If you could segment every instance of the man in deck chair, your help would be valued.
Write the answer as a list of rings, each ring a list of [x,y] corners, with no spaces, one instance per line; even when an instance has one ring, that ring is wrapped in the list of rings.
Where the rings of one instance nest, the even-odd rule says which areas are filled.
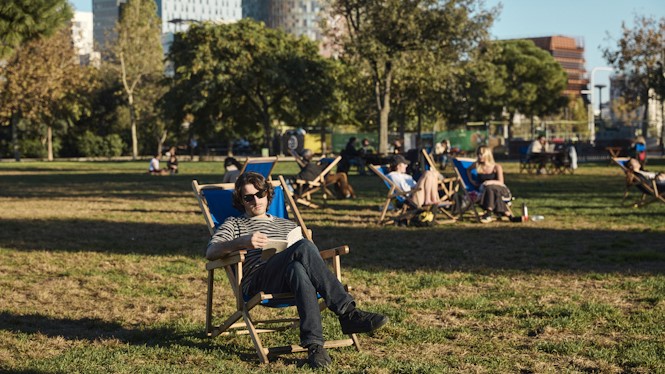
[[[253,295],[259,292],[274,293],[290,292],[294,294],[296,305],[300,319],[300,345],[308,348],[308,363],[312,368],[325,367],[331,363],[331,359],[324,347],[324,342],[321,315],[316,293],[322,296],[330,310],[338,315],[343,334],[371,332],[388,323],[388,318],[382,315],[357,309],[354,301],[336,277],[327,267],[320,255],[317,247],[308,239],[301,239],[291,246],[267,259],[262,259],[262,249],[270,239],[285,239],[290,231],[296,228],[296,224],[289,220],[275,217],[266,213],[273,196],[273,186],[260,174],[250,172],[240,176],[236,182],[233,197],[233,205],[246,215],[239,217],[230,217],[220,226],[209,242],[205,256],[209,260],[216,260],[231,252],[241,249],[248,249],[244,266],[247,270],[241,285],[244,294]]]

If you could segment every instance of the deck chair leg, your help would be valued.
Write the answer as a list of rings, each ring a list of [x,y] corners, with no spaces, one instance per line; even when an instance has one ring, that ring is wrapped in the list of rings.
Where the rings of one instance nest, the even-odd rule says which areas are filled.
[[[243,318],[247,326],[248,331],[258,355],[261,363],[264,364],[268,363],[269,361],[267,354],[267,350],[263,346],[260,338],[249,315],[248,316],[248,311],[243,311]]]
[[[206,306],[206,333],[209,337],[212,333],[212,307],[213,297],[214,275],[214,269],[208,271],[208,286]]]
[[[361,346],[360,348],[359,340],[356,335],[357,334],[350,334],[349,336],[353,342],[353,345],[359,353],[361,350]]]
[[[379,221],[379,225],[382,225],[384,222],[385,217],[389,206],[390,205],[390,201],[387,201],[383,208]]]

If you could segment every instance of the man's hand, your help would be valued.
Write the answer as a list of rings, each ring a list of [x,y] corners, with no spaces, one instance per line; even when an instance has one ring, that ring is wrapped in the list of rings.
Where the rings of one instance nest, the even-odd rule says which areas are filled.
[[[268,236],[260,232],[256,232],[245,236],[244,237],[246,241],[246,247],[251,249],[262,248],[269,242]]]

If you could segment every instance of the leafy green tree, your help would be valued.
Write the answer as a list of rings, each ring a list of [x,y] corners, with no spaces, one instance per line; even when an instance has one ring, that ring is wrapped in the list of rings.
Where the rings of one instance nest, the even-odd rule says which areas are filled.
[[[6,65],[0,67],[0,73],[4,78],[3,86],[0,90],[0,102],[2,116],[12,122],[13,127],[17,128],[18,123],[22,118],[34,126],[46,124],[44,139],[47,149],[48,160],[53,160],[53,126],[59,122],[71,123],[71,120],[77,119],[86,109],[84,101],[79,100],[82,92],[90,88],[87,69],[80,66],[74,49],[69,28],[64,27],[51,37],[36,39],[26,43],[10,58]],[[21,159],[17,147],[18,139],[14,137],[15,157]]]
[[[318,54],[318,46],[305,38],[297,38],[278,30],[266,28],[263,24],[249,19],[245,19],[233,24],[223,25],[207,23],[190,27],[187,33],[179,34],[172,45],[169,58],[175,65],[174,83],[164,101],[178,123],[189,113],[194,116],[193,129],[200,134],[223,131],[227,133],[240,135],[253,132],[257,123],[263,131],[263,145],[269,146],[274,121],[287,121],[295,125],[317,118],[329,105],[334,91],[333,65]]]
[[[121,6],[120,18],[115,30],[115,37],[110,46],[107,67],[116,73],[117,79],[122,83],[122,94],[129,109],[131,134],[132,152],[133,159],[138,158],[138,148],[137,125],[141,118],[142,112],[155,106],[160,94],[159,90],[154,87],[155,82],[160,82],[164,72],[163,55],[163,50],[161,42],[161,22],[157,15],[156,3],[152,0],[129,0]]]
[[[623,94],[627,99],[637,101],[640,105],[644,105],[642,134],[648,136],[648,106],[651,88],[661,99],[665,96],[665,85],[663,81],[663,74],[662,65],[665,61],[665,17],[658,20],[652,16],[640,16],[636,15],[634,19],[634,29],[629,28],[622,22],[622,35],[617,44],[616,49],[606,48],[603,52],[605,59],[625,76],[627,80]]]
[[[567,98],[562,94],[567,84],[567,75],[559,63],[547,52],[535,46],[532,41],[524,40],[495,41],[493,48],[497,48],[493,53],[491,60],[493,64],[497,66],[497,75],[503,82],[504,90],[486,103],[494,103],[494,108],[489,111],[496,113],[501,108],[509,114],[507,139],[511,138],[510,126],[516,114],[520,113],[529,117],[546,115],[556,113],[567,104]]]
[[[494,12],[481,9],[482,2],[476,0],[331,0],[331,12],[333,16],[343,17],[346,30],[329,35],[342,47],[345,57],[365,62],[371,71],[376,105],[379,116],[379,152],[383,153],[387,152],[388,126],[395,70],[410,68],[399,64],[403,55],[430,52],[436,53],[438,63],[443,64],[463,60],[480,42],[488,37],[488,29],[494,17]]]
[[[17,48],[24,43],[33,40],[38,39],[43,36],[50,36],[57,30],[66,23],[71,20],[73,14],[70,6],[67,0],[3,0],[0,4],[0,58],[7,57]]]

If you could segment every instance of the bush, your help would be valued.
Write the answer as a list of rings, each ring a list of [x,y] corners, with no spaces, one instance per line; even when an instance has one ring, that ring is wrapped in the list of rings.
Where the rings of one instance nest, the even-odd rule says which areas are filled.
[[[42,144],[40,140],[34,139],[22,139],[19,146],[22,157],[31,158],[47,158],[47,151],[46,147]]]
[[[77,147],[81,155],[85,157],[111,157],[120,156],[124,147],[124,143],[118,134],[114,134],[104,137],[99,136],[89,131],[87,131],[77,138]]]

